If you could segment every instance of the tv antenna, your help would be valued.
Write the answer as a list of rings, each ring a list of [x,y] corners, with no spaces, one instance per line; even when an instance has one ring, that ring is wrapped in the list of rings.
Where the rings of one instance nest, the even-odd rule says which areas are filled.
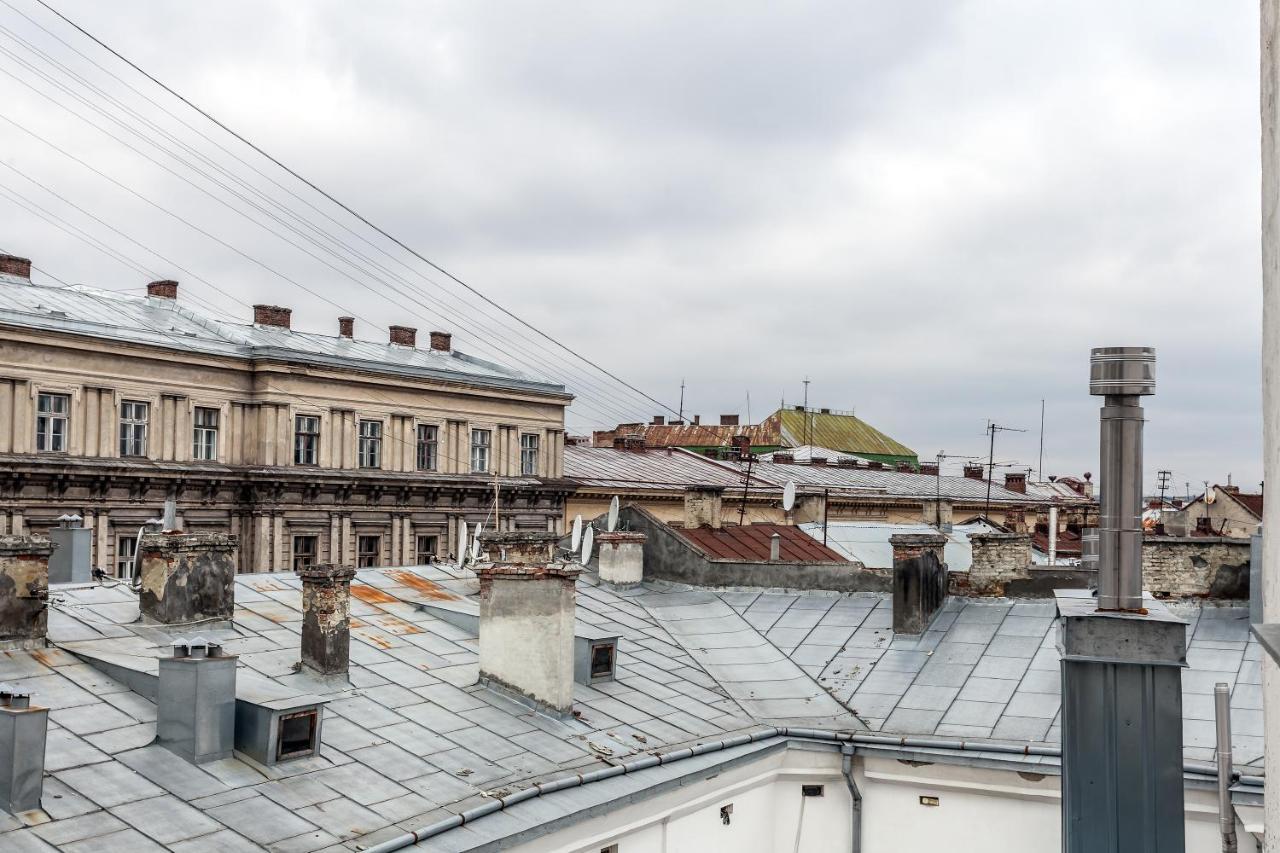
[[[999,425],[993,421],[989,421],[987,429],[990,439],[988,463],[987,490],[984,517],[990,523],[990,507],[992,482],[994,478],[994,445],[997,432],[1017,432],[1024,433],[1028,430]]]
[[[1157,472],[1158,480],[1158,484],[1160,506],[1162,512],[1165,505],[1165,492],[1170,488],[1171,471],[1167,470],[1160,470]]]
[[[940,511],[941,499],[940,490],[942,465],[944,460],[949,459],[962,459],[967,460],[981,458],[977,456],[948,454],[943,451],[939,451],[936,456],[935,489],[935,527],[941,529]]]
[[[680,393],[678,415],[677,420],[683,423],[683,404],[685,388],[685,379],[682,377],[680,387]]]

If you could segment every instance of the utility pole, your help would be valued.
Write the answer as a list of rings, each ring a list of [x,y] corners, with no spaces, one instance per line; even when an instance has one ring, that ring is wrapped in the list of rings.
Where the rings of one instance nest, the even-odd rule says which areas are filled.
[[[990,420],[988,428],[990,439],[989,451],[986,502],[984,512],[985,519],[990,523],[990,509],[992,482],[994,478],[994,445],[996,433],[1001,431],[1020,432],[1026,432],[1026,430],[1001,426]]]
[[[746,477],[744,485],[744,489],[740,506],[739,526],[743,526],[746,506],[751,477],[752,466],[754,455],[748,452]]]
[[[1161,470],[1157,472],[1158,478],[1158,483],[1160,506],[1162,513],[1165,506],[1165,494],[1170,485],[1171,471],[1167,470]]]

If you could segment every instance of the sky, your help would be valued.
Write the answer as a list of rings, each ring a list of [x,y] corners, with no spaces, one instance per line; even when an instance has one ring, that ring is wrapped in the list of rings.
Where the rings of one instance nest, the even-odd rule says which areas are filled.
[[[214,4],[48,0],[86,30],[473,289],[658,402],[592,369],[372,231],[133,71],[33,0],[0,1],[0,249],[34,259],[37,278],[135,292],[153,277],[178,278],[187,297],[248,323],[252,302],[292,307],[294,328],[335,333],[338,314],[355,314],[357,335],[384,340],[387,323],[453,330],[457,347],[563,382],[578,396],[568,421],[574,433],[676,409],[684,382],[684,414],[762,416],[801,400],[808,377],[810,405],[850,411],[926,456],[987,454],[987,421],[1028,431],[998,434],[995,461],[1040,470],[1041,400],[1045,406],[1043,474],[1097,472],[1098,400],[1086,393],[1090,346],[1156,346],[1158,389],[1146,403],[1146,482],[1167,468],[1178,494],[1207,480],[1256,489],[1261,478],[1258,49],[1256,3],[974,2],[440,3],[230,0]]]

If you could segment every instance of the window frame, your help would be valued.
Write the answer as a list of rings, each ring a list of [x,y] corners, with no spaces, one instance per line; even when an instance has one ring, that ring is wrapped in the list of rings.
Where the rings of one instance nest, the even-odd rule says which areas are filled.
[[[292,534],[291,541],[291,564],[295,572],[302,568],[308,568],[316,565],[319,557],[320,542],[318,534]],[[299,549],[299,541],[310,541],[312,547],[308,553]],[[305,565],[299,566],[299,557],[307,558]]]
[[[439,425],[432,423],[418,423],[416,429],[416,442],[415,455],[416,471],[439,471]],[[424,438],[428,433],[431,438]]]
[[[71,402],[71,394],[50,392],[38,392],[36,403],[35,445],[37,453],[69,453]],[[45,400],[61,400],[65,405],[65,410],[60,412],[54,410],[46,411],[41,410],[41,403]],[[41,447],[45,439],[56,439],[60,439],[58,447]],[[48,428],[61,423],[61,434]]]
[[[365,534],[356,536],[356,560],[358,568],[376,568],[381,566],[382,544],[382,536],[377,534]],[[374,552],[366,551],[362,546],[368,541],[376,543]]]
[[[119,428],[118,429],[120,458],[146,458],[148,454],[149,430],[149,418],[152,406],[150,401],[122,399],[119,405],[118,416]],[[139,409],[142,413],[141,420],[136,416]],[[126,416],[126,406],[131,415]],[[135,452],[128,452],[131,447]]]
[[[135,567],[138,541],[137,535],[117,534],[115,555],[116,573],[116,578],[127,579],[132,578],[132,572]],[[127,558],[128,565],[123,564]],[[124,551],[130,551],[126,555]]]
[[[540,434],[535,433],[520,433],[520,470],[522,476],[538,476],[538,471],[541,448]],[[526,441],[531,442],[531,446],[526,446]]]
[[[209,406],[194,406],[192,412],[193,443],[192,450],[192,460],[197,461],[218,461],[219,453],[219,436],[222,419],[222,412],[219,407]],[[201,424],[199,419],[202,412],[208,414],[212,414],[212,424]],[[207,451],[212,455],[203,455],[202,451]]]
[[[294,434],[294,466],[312,467],[318,465],[320,460],[320,441],[322,426],[321,417],[316,414],[295,413]],[[302,426],[303,420],[314,423],[314,431],[303,431]],[[308,462],[306,457],[309,454],[311,458]]]
[[[492,458],[492,442],[493,430],[474,426],[471,430],[470,455],[470,468],[472,474],[486,474],[490,473]],[[481,435],[485,439],[481,442],[476,441]],[[483,461],[478,465],[478,459]]]
[[[357,449],[357,464],[359,468],[372,470],[381,469],[382,455],[382,443],[384,432],[384,426],[383,421],[376,419],[359,419],[357,425],[358,444]],[[365,435],[366,426],[370,427],[377,435]]]
[[[415,565],[426,565],[438,558],[439,552],[439,544],[440,538],[438,534],[416,534],[414,543],[415,547]],[[429,549],[423,547],[425,541],[431,541],[431,546]],[[430,560],[423,559],[430,556]]]

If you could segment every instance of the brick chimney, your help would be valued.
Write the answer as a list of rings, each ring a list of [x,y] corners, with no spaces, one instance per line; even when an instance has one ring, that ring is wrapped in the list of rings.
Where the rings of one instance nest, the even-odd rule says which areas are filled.
[[[903,461],[899,461],[896,465],[896,471],[899,473],[915,473],[915,469],[909,462]]]
[[[143,622],[180,625],[211,621],[228,621],[233,619],[236,536],[217,533],[193,534],[160,533],[143,535],[139,549],[140,582],[139,607]]]
[[[39,537],[0,535],[0,649],[44,648],[47,627],[48,579],[48,564],[55,547],[51,541]]]
[[[271,305],[259,304],[253,306],[254,314],[254,324],[259,325],[276,327],[286,329],[290,328],[291,309]]]
[[[451,333],[440,331],[432,331],[430,334],[430,349],[443,352],[447,352],[451,351]]]
[[[661,426],[665,424],[665,417],[662,415],[654,415],[652,419],[652,425],[656,425]]]
[[[700,425],[700,415],[693,415],[692,422],[693,425]]]
[[[582,568],[574,564],[549,561],[559,535],[554,533],[514,532],[481,534],[481,541],[488,553],[500,555],[494,563],[477,565],[475,572],[479,580],[479,666],[481,683],[506,691],[538,709],[567,717],[572,711],[575,653],[576,580]]]
[[[750,436],[739,434],[733,437],[731,441],[731,445],[738,459],[745,460],[751,455],[751,445]]]
[[[927,463],[921,463],[919,473],[923,475],[936,476],[939,474],[939,465],[935,462]]]
[[[689,529],[707,526],[718,530],[722,525],[722,495],[725,487],[717,486],[689,486],[684,489],[684,527]]]
[[[355,574],[355,568],[329,565],[317,565],[298,570],[298,574],[302,581],[302,602],[303,618],[301,634],[301,659],[303,668],[321,676],[346,676],[349,668],[350,638],[349,630],[350,600],[350,583]]]
[[[338,317],[339,331],[339,337],[349,339],[353,338],[354,326],[354,318],[347,316]]]
[[[32,262],[28,259],[6,254],[0,254],[0,274],[8,275],[28,280],[30,280]]]
[[[389,328],[389,343],[412,348],[416,346],[416,329],[411,327],[396,325],[391,325]]]
[[[781,464],[787,464],[794,463],[794,454],[787,452],[775,451],[772,457],[773,462]]]
[[[921,634],[926,631],[934,615],[943,605],[947,592],[947,571],[942,552],[948,539],[942,534],[894,534],[889,539],[893,552],[893,599],[892,616],[894,633],[909,634]]]
[[[173,280],[161,280],[148,283],[147,288],[147,296],[175,300],[176,300],[178,291],[178,282]]]
[[[963,469],[963,476],[966,478],[981,480],[985,479],[983,475],[984,473],[984,466],[980,464],[966,463]]]
[[[720,417],[720,425],[730,425],[735,426],[739,425],[739,415],[735,414],[722,414]]]
[[[1005,475],[1005,488],[1010,491],[1025,494],[1027,489],[1026,472],[1007,472]]]
[[[810,456],[810,465],[823,466],[827,465],[828,460],[826,457],[818,456]]]

